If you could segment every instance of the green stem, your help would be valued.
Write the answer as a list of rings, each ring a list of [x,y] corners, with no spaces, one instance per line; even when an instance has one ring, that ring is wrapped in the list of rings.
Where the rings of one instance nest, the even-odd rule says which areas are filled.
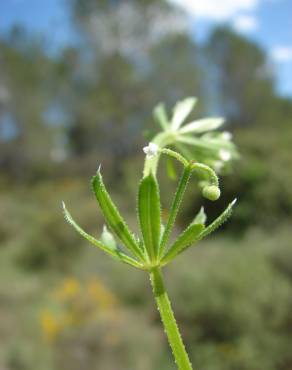
[[[208,173],[210,179],[212,184],[216,185],[218,188],[219,184],[219,181],[217,176],[214,170],[210,167],[202,163],[194,162],[191,165],[192,170],[201,170],[207,173]]]
[[[189,162],[180,154],[179,153],[174,151],[170,149],[164,148],[162,148],[160,152],[168,155],[174,158],[183,164],[184,167],[188,166]]]
[[[179,182],[178,187],[173,200],[171,207],[169,216],[162,238],[159,249],[159,255],[160,257],[163,253],[170,236],[172,229],[174,225],[177,214],[184,194],[190,177],[191,175],[191,169],[188,165],[187,167],[185,167],[182,175]]]
[[[150,278],[155,298],[163,325],[171,348],[177,365],[179,370],[192,370],[192,366],[182,340],[171,306],[167,293],[165,289],[160,269],[157,267],[151,270],[150,274]]]

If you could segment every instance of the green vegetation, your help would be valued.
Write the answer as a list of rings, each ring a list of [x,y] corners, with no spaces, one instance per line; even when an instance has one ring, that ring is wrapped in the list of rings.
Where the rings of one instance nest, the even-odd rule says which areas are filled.
[[[203,146],[199,148],[188,140],[176,149],[188,159],[194,155],[209,159],[204,163],[220,171],[221,197],[215,202],[203,199],[194,179],[190,181],[177,218],[175,237],[196,217],[202,203],[211,223],[233,198],[238,197],[238,203],[227,227],[200,242],[200,247],[188,250],[165,268],[165,281],[193,368],[208,370],[291,370],[292,255],[291,251],[292,179],[291,171],[292,101],[278,95],[266,55],[257,45],[225,28],[215,29],[204,45],[197,45],[183,29],[184,15],[159,0],[128,1],[132,16],[122,13],[117,2],[90,0],[73,0],[68,3],[68,14],[79,41],[52,55],[37,38],[19,27],[0,37],[0,278],[0,368],[12,370],[22,369],[57,370],[104,369],[170,370],[174,368],[166,340],[160,330],[160,320],[154,306],[148,281],[144,273],[111,260],[85,242],[64,223],[60,207],[62,199],[68,204],[77,221],[89,233],[99,238],[104,227],[87,182],[101,162],[104,180],[130,229],[137,233],[134,195],[141,173],[142,147],[153,139],[158,117],[164,117],[162,105],[151,119],[149,112],[158,101],[165,101],[166,111],[185,96],[198,96],[198,102],[191,120],[207,116],[223,116],[227,120],[220,134],[228,141],[225,130],[231,131],[241,156],[232,166],[230,161],[216,161],[217,152],[207,150],[209,144],[222,138],[202,132]],[[167,221],[171,208],[170,197],[175,191],[181,164],[163,154],[160,164],[176,182],[171,180],[160,170],[158,174],[163,224]],[[176,26],[170,22],[159,36],[153,34],[162,19],[178,19]]]
[[[114,234],[110,233],[105,225],[100,240],[96,239],[83,230],[74,220],[63,202],[64,216],[70,225],[84,238],[110,256],[119,261],[142,270],[146,270],[149,274],[153,292],[165,331],[177,365],[179,370],[191,370],[192,366],[185,348],[174,316],[169,298],[165,288],[161,269],[170,262],[179,254],[218,228],[230,216],[236,200],[232,202],[222,214],[206,227],[206,215],[202,207],[199,214],[179,236],[168,247],[168,240],[171,234],[190,177],[197,169],[206,175],[200,181],[203,197],[213,201],[218,200],[220,196],[219,182],[216,174],[213,169],[205,164],[196,161],[194,157],[188,161],[181,154],[166,147],[180,143],[182,138],[194,141],[194,147],[201,149],[203,143],[205,149],[213,155],[218,162],[220,158],[220,153],[223,149],[219,149],[222,142],[222,147],[228,143],[233,152],[225,150],[229,161],[236,152],[232,143],[221,138],[207,144],[197,135],[203,132],[210,131],[221,126],[224,121],[218,118],[197,120],[185,125],[182,124],[191,112],[197,99],[189,97],[175,105],[171,119],[168,122],[166,113],[161,104],[153,110],[163,129],[143,150],[146,154],[142,179],[140,179],[137,202],[137,211],[141,235],[141,239],[130,230],[112,200],[104,184],[100,166],[92,180],[92,188],[106,223]],[[173,199],[166,225],[161,222],[161,212],[160,191],[157,179],[157,173],[159,158],[162,153],[178,160],[183,166],[183,172],[178,182],[178,186]],[[121,241],[122,247],[117,244],[115,236]],[[209,160],[207,154],[204,159]],[[126,249],[124,253],[122,246]]]

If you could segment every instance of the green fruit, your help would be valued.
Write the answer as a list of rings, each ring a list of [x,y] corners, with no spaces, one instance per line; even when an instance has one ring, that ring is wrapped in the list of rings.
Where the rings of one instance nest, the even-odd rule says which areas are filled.
[[[217,186],[213,185],[210,185],[203,188],[202,193],[205,198],[210,200],[213,201],[217,200],[220,196],[220,190]]]

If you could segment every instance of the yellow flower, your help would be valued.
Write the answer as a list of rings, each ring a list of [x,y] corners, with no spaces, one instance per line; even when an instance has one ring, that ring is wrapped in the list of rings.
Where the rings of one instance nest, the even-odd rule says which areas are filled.
[[[56,297],[63,301],[74,298],[80,291],[80,285],[78,281],[74,278],[66,278],[63,282],[61,286],[56,292]]]
[[[103,283],[96,279],[91,279],[87,284],[87,290],[88,294],[100,307],[102,309],[106,310],[115,306],[117,302],[115,296],[107,289]]]
[[[50,312],[46,310],[44,311],[43,311],[40,318],[43,335],[45,340],[50,343],[54,342],[57,337],[62,329],[62,325],[59,319],[56,317]]]

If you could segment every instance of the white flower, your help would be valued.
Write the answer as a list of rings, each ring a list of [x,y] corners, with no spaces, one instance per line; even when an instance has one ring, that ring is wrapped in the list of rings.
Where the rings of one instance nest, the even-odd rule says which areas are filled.
[[[157,154],[159,148],[157,144],[150,142],[147,146],[143,148],[143,152],[146,154],[147,158],[151,158]]]
[[[225,140],[229,141],[231,140],[233,135],[231,135],[233,134],[227,131],[224,131],[222,134],[222,138]]]
[[[230,160],[232,156],[230,152],[230,151],[223,149],[222,148],[219,152],[219,156],[221,160],[225,162]]]

